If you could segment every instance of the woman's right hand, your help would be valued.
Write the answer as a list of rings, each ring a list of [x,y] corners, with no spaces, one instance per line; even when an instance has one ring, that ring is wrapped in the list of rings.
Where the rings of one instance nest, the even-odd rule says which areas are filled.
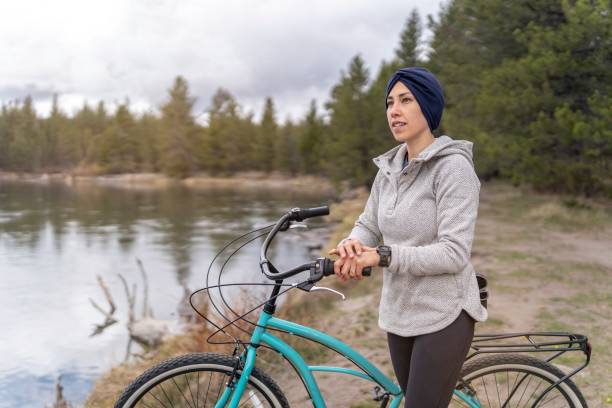
[[[351,273],[351,267],[354,263],[353,260],[360,255],[361,255],[364,250],[361,241],[354,239],[344,239],[338,244],[336,248],[329,251],[328,255],[337,255],[340,257],[334,263],[334,273],[344,281],[348,280],[348,278],[353,277]]]

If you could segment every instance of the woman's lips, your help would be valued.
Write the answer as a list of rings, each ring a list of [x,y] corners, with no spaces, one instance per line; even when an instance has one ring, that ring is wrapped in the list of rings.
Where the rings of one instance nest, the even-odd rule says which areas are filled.
[[[391,127],[394,132],[398,132],[404,130],[407,124],[405,123],[407,122],[397,121],[393,121]]]

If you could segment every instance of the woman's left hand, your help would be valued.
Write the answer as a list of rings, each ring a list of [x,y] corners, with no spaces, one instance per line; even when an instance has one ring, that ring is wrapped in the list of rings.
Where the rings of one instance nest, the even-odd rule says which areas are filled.
[[[352,258],[346,257],[338,259],[335,263],[335,273],[344,281],[348,280],[349,278],[359,280],[363,278],[362,271],[364,267],[377,267],[380,261],[380,257],[376,250],[376,248],[363,246],[361,255]],[[339,255],[338,250],[334,249],[328,252],[331,255]]]

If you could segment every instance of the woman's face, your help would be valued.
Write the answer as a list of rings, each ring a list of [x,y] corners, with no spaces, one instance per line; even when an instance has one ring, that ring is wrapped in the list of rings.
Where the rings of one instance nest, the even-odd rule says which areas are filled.
[[[387,99],[387,117],[389,126],[396,140],[400,142],[406,142],[417,139],[422,135],[430,132],[427,121],[424,116],[416,99],[408,88],[402,83],[398,81],[391,90]]]

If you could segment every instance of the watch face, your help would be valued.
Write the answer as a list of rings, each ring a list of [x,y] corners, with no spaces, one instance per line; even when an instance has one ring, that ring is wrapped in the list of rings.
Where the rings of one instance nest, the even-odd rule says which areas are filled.
[[[390,263],[390,258],[391,252],[390,247],[382,245],[378,247],[377,248],[377,253],[378,253],[380,257],[379,266],[386,267],[388,267]]]

